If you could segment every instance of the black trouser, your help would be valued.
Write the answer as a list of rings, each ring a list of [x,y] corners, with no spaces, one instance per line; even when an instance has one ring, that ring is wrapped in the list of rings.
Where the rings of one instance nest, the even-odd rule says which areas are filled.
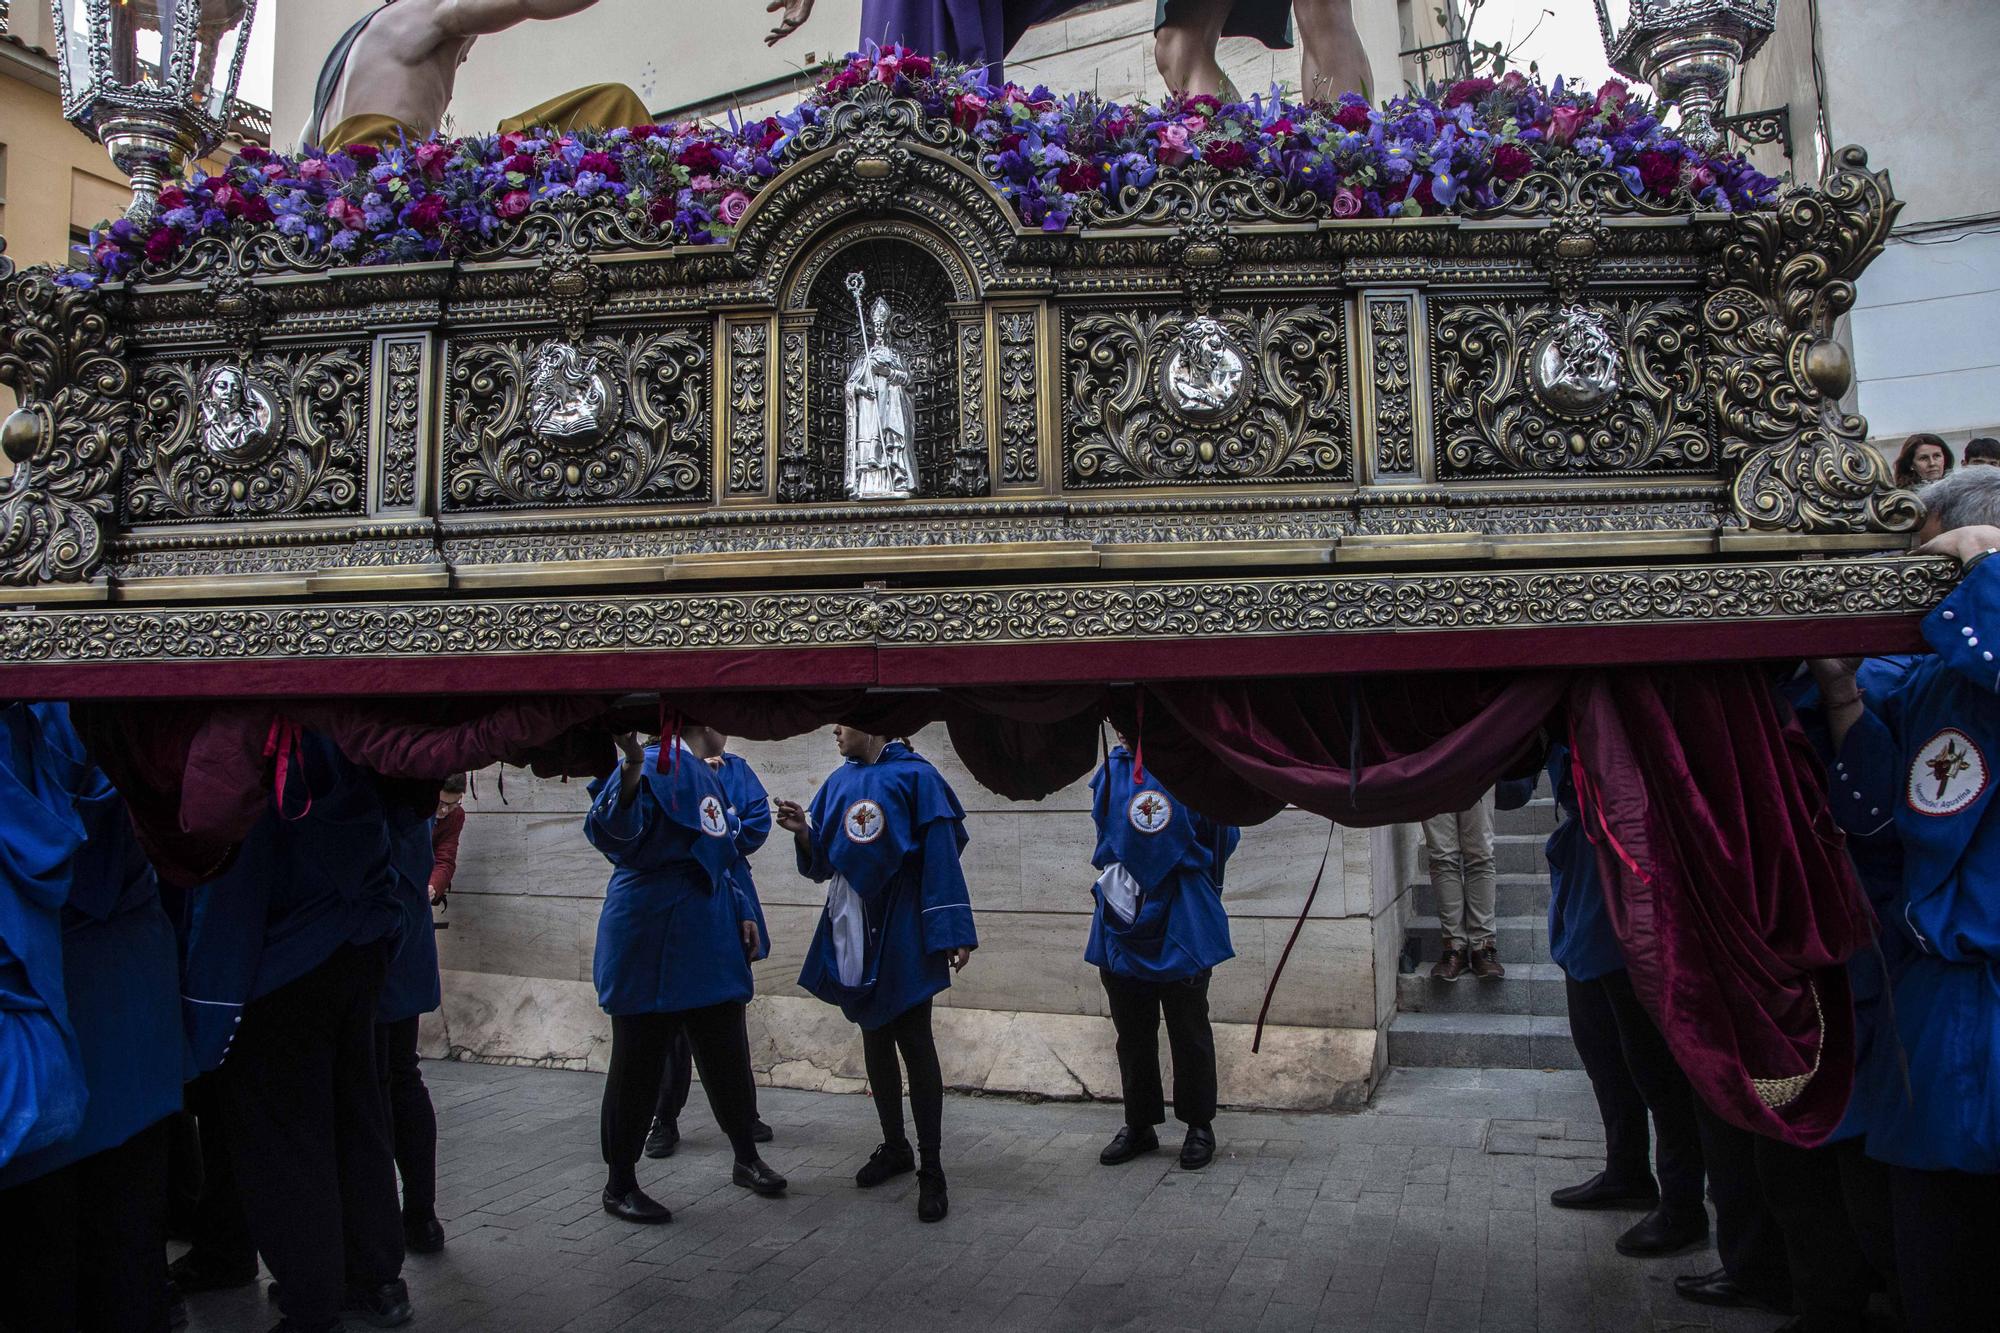
[[[0,1251],[14,1275],[0,1295],[0,1330],[17,1333],[164,1333],[169,1326],[165,1259],[169,1122],[163,1119],[120,1144],[0,1193]]]
[[[1765,1204],[1758,1168],[1758,1144],[1760,1137],[1723,1120],[1696,1098],[1702,1153],[1708,1177],[1708,1193],[1715,1210],[1715,1244],[1723,1269],[1741,1287],[1780,1307],[1790,1304],[1792,1288],[1783,1232],[1778,1219]]]
[[[752,1131],[755,1113],[754,1088],[743,1002],[729,1002],[685,1011],[612,1016],[612,1053],[600,1116],[601,1152],[610,1172],[609,1185],[619,1192],[636,1187],[635,1167],[643,1149],[669,1049],[677,1031],[685,1030],[713,1114],[729,1139],[738,1163],[758,1158]]]
[[[375,1035],[378,1078],[387,1101],[391,1125],[394,1156],[402,1184],[402,1213],[407,1222],[427,1222],[435,1218],[436,1145],[437,1135],[435,1111],[421,1073],[417,1051],[419,1017],[413,1016],[397,1021],[377,1024]]]
[[[1173,1061],[1175,1117],[1190,1127],[1208,1127],[1215,1117],[1218,1094],[1215,1050],[1208,1006],[1209,970],[1182,980],[1161,983],[1137,981],[1099,969],[1114,1025],[1127,1124],[1140,1129],[1163,1124],[1165,1117],[1158,1048],[1158,1030],[1163,1014]]]
[[[1606,1138],[1605,1177],[1621,1184],[1639,1185],[1653,1180],[1647,1105],[1629,1069],[1621,1043],[1616,1014],[1601,979],[1581,980],[1565,975],[1568,1020],[1573,1039],[1598,1104]]]
[[[1898,1285],[1904,1318],[1911,1333],[1967,1333],[1992,1329],[2000,1315],[2000,1300],[1994,1296],[1994,1265],[2000,1253],[2000,1176],[1888,1167]]]
[[[1698,1100],[1655,1023],[1634,992],[1628,973],[1622,968],[1596,980],[1613,1013],[1624,1063],[1652,1118],[1656,1138],[1655,1165],[1663,1208],[1702,1212],[1703,1150],[1697,1115]]]
[[[653,1114],[656,1119],[675,1126],[690,1097],[693,1069],[692,1048],[684,1029],[676,1029],[670,1042]]]
[[[911,1111],[916,1125],[918,1150],[933,1161],[940,1148],[943,1099],[942,1075],[932,1029],[932,1002],[926,999],[875,1030],[862,1030],[865,1067],[886,1144],[907,1144],[902,1107],[904,1075],[907,1071]]]
[[[1865,1155],[1864,1140],[1855,1139],[1835,1147],[1843,1203],[1855,1238],[1874,1272],[1879,1275],[1891,1295],[1899,1299],[1889,1167]]]
[[[1801,1316],[1801,1333],[1864,1333],[1869,1326],[1866,1311],[1872,1292],[1886,1288],[1888,1275],[1877,1272],[1859,1239],[1843,1189],[1841,1159],[1844,1153],[1859,1154],[1858,1141],[1805,1150],[1755,1135],[1753,1150],[1763,1200],[1778,1227],[1788,1266],[1796,1313]]]
[[[257,1253],[238,1187],[221,1105],[219,1071],[201,1075],[187,1085],[185,1099],[189,1110],[197,1116],[201,1188],[196,1211],[191,1253],[206,1267],[215,1272],[256,1272]]]
[[[246,1006],[231,1050],[217,1072],[228,1145],[252,1236],[280,1290],[280,1307],[287,1318],[310,1329],[336,1321],[347,1285],[373,1288],[397,1279],[404,1255],[387,1110],[376,1072],[373,1015],[387,964],[383,946],[344,946],[314,970]]]

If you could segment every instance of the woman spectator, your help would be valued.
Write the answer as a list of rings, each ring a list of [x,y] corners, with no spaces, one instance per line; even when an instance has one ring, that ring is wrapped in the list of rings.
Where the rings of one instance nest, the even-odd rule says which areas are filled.
[[[1894,471],[1896,486],[1909,489],[1936,481],[1951,471],[1954,461],[1945,440],[1934,434],[1920,432],[1908,436],[1898,455]]]

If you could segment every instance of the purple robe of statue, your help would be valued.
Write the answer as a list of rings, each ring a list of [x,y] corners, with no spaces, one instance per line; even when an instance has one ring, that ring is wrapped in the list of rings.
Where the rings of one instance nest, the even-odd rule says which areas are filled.
[[[1077,7],[1083,0],[863,0],[860,44],[899,45],[924,55],[941,55],[970,65],[987,67],[994,82],[1004,79],[1003,58],[1029,27]]]

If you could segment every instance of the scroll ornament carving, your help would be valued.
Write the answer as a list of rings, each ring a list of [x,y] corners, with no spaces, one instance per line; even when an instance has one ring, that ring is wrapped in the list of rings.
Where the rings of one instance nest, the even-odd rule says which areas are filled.
[[[705,338],[690,330],[671,330],[620,340],[603,335],[581,343],[478,342],[456,347],[451,362],[446,499],[457,509],[570,502],[603,503],[705,498],[709,430],[704,384],[709,355]],[[577,380],[570,395],[561,394],[540,367],[554,348],[566,382]]]
[[[1381,474],[1411,474],[1416,468],[1409,305],[1401,300],[1369,302],[1370,335],[1373,339],[1374,410],[1376,429],[1375,470]]]
[[[408,506],[415,502],[421,408],[419,395],[421,356],[421,345],[406,340],[387,344],[387,377],[384,396],[384,422],[381,503],[385,506]]]
[[[1885,461],[1864,443],[1867,422],[1838,406],[1854,379],[1851,357],[1833,337],[1834,322],[1855,303],[1854,280],[1884,245],[1902,203],[1894,198],[1887,172],[1870,172],[1865,151],[1850,145],[1834,154],[1832,174],[1819,189],[1792,192],[1771,212],[1738,217],[1716,263],[1702,317],[1712,347],[1707,369],[1724,460],[1735,465],[1731,502],[1754,528],[1817,532],[1909,531],[1921,522],[1920,507],[1912,494],[1894,489]]]
[[[1069,326],[1064,362],[1072,440],[1067,466],[1073,485],[1096,486],[1149,482],[1218,482],[1346,478],[1350,473],[1340,323],[1319,307],[1295,307],[1191,321],[1177,314],[1110,312],[1078,316]]]
[[[968,496],[984,495],[988,489],[988,455],[984,408],[986,387],[984,326],[979,323],[965,323],[959,327],[960,425],[957,443],[953,451],[954,466],[948,480],[947,493]]]
[[[1011,483],[1030,483],[1039,479],[1035,393],[1036,351],[1036,316],[1026,311],[1002,313],[997,319],[998,339],[997,363],[1002,480]]]
[[[737,325],[730,329],[730,352],[728,490],[733,494],[762,494],[765,482],[765,420],[768,332],[762,325]]]
[[[11,263],[0,254],[0,383],[11,387],[22,406],[8,418],[0,439],[16,468],[0,493],[0,582],[14,586],[87,581],[104,559],[107,520],[112,516],[120,471],[119,442],[129,438],[134,418],[126,336],[109,311],[107,295],[57,286],[46,269],[15,274]]]
[[[1690,353],[1696,332],[1693,312],[1676,300],[1635,300],[1623,307],[1601,302],[1568,306],[1481,301],[1444,308],[1436,323],[1435,411],[1440,435],[1440,458],[1446,472],[1461,474],[1561,473],[1702,467],[1711,463],[1713,454]],[[1565,356],[1574,350],[1582,363],[1565,372]],[[1586,346],[1570,349],[1566,340],[1581,335]]]
[[[808,353],[808,338],[805,329],[788,329],[781,336],[780,390],[781,396],[781,419],[777,490],[777,499],[788,502],[808,501],[819,498],[818,474],[808,449],[806,421],[806,364]]]

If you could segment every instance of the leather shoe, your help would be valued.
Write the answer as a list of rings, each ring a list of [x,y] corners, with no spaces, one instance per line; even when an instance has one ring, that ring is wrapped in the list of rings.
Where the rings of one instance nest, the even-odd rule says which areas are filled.
[[[271,1329],[269,1333],[345,1333],[346,1325],[337,1319],[331,1323],[315,1327],[299,1323],[288,1318],[284,1318]]]
[[[414,1315],[406,1283],[400,1278],[373,1288],[354,1286],[348,1288],[342,1314],[358,1316],[371,1326],[378,1328],[394,1328],[410,1323]]]
[[[445,1247],[445,1235],[441,1224],[435,1216],[424,1218],[406,1218],[403,1225],[407,1253],[419,1255],[428,1255],[440,1252]]]
[[[1709,1232],[1706,1210],[1687,1212],[1657,1206],[1616,1240],[1617,1251],[1629,1257],[1654,1257],[1674,1254],[1706,1244]]]
[[[191,1250],[168,1266],[168,1278],[173,1287],[183,1294],[237,1288],[255,1283],[258,1268],[254,1259],[244,1268],[225,1267],[207,1258],[199,1250]]]
[[[671,1221],[671,1213],[666,1207],[656,1202],[636,1187],[623,1192],[615,1192],[607,1187],[601,1196],[604,1211],[625,1221],[643,1224],[662,1224]]]
[[[1621,1209],[1631,1208],[1651,1210],[1659,1204],[1658,1186],[1651,1180],[1623,1183],[1609,1178],[1608,1173],[1601,1172],[1584,1182],[1552,1191],[1550,1201],[1553,1207],[1580,1210]]]
[[[931,1223],[942,1220],[948,1213],[949,1205],[945,1178],[941,1170],[935,1167],[928,1167],[918,1171],[919,1195],[917,1212],[920,1222]]]
[[[774,1140],[774,1131],[768,1124],[759,1119],[753,1119],[752,1136],[754,1142],[761,1143],[768,1143]]]
[[[1158,1150],[1159,1142],[1154,1128],[1125,1125],[1100,1153],[1100,1163],[1106,1165],[1119,1165],[1130,1161],[1145,1153]]]
[[[1210,1126],[1191,1126],[1186,1134],[1179,1158],[1180,1166],[1186,1170],[1199,1170],[1211,1163],[1216,1147],[1216,1141]]]
[[[760,1158],[747,1162],[735,1162],[732,1172],[732,1183],[766,1197],[775,1197],[783,1194],[787,1187],[787,1181]]]
[[[676,1150],[680,1139],[677,1123],[656,1118],[652,1123],[643,1148],[645,1157],[656,1159],[662,1159],[672,1156]]]
[[[872,1188],[900,1175],[917,1169],[915,1155],[909,1143],[905,1141],[897,1144],[884,1143],[877,1148],[855,1177],[857,1188]]]
[[[1723,1308],[1754,1308],[1777,1314],[1790,1314],[1789,1301],[1746,1288],[1735,1281],[1726,1270],[1720,1268],[1708,1273],[1684,1275],[1674,1278],[1674,1288],[1680,1296],[1696,1303]]]

